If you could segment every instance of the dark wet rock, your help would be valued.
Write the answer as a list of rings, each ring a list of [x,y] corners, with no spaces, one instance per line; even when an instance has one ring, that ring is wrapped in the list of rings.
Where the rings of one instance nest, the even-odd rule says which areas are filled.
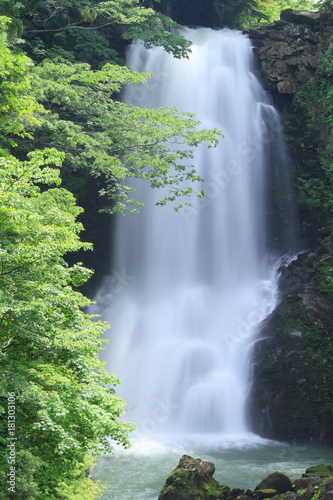
[[[314,476],[315,477],[305,477],[298,479],[294,481],[294,491],[298,493],[302,493],[302,500],[311,500],[317,493],[320,485],[322,484],[323,480],[322,478]]]
[[[322,478],[313,474],[310,476],[303,477],[307,474],[305,473],[302,478],[296,479],[294,482],[294,489],[295,491],[307,489],[317,487],[322,483]],[[312,468],[310,468],[306,470],[310,470]]]
[[[251,490],[249,489],[247,489],[244,494],[247,498],[251,498],[255,500],[259,499],[258,498],[257,494]]]
[[[306,491],[302,497],[306,499],[309,498],[309,494],[311,490],[315,492],[310,498],[314,498],[317,500],[332,500],[333,496],[333,466],[325,466],[321,464],[307,469],[307,471],[311,470],[305,474],[309,474],[320,471],[322,474],[326,473],[331,474],[329,477],[319,478],[312,477],[317,480],[321,478],[321,483],[314,485],[313,483]]]
[[[318,66],[321,53],[329,48],[330,39],[333,34],[333,13],[319,12],[299,11],[291,9],[287,9],[281,12],[281,20],[273,23],[264,25],[254,30],[249,30],[248,34],[255,44],[254,52],[258,55],[261,65],[263,76],[269,88],[281,94],[293,96],[299,91],[305,78],[312,78]]]
[[[236,500],[259,500],[259,496],[256,493],[249,489],[248,489],[236,498],[238,499]],[[229,495],[227,500],[230,500]]]
[[[239,488],[234,488],[229,492],[228,496],[228,500],[232,500],[237,498],[244,494],[244,490]]]
[[[320,247],[314,252],[301,254],[294,261],[281,266],[279,279],[280,301],[273,313],[266,319],[262,329],[262,340],[256,344],[254,355],[253,383],[250,400],[249,411],[253,428],[260,435],[271,438],[289,441],[296,439],[306,440],[310,438],[321,442],[333,443],[333,421],[332,394],[333,366],[325,361],[332,349],[333,305],[326,295],[316,287],[316,267],[327,250]]]
[[[266,499],[267,498],[271,498],[275,497],[278,493],[275,489],[271,489],[267,488],[268,489],[260,489],[256,490],[256,493],[259,499],[262,500]]]
[[[255,489],[255,491],[258,495],[258,491],[263,490],[275,490],[278,494],[287,492],[292,490],[292,482],[289,477],[279,472],[274,472],[260,482]],[[276,495],[271,495],[274,496]]]
[[[275,500],[304,500],[304,499],[303,495],[300,495],[296,493],[290,492],[286,492],[286,493],[278,495],[272,498]]]
[[[290,9],[286,9],[281,12],[281,19],[292,23],[301,24],[316,25],[319,21],[321,16],[321,12],[302,11]]]

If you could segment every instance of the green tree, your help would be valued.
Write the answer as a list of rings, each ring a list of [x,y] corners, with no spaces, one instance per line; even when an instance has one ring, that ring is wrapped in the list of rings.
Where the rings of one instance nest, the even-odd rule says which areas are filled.
[[[108,374],[99,360],[99,351],[102,347],[101,334],[107,326],[82,312],[89,304],[89,300],[75,290],[91,276],[91,272],[79,264],[68,265],[64,258],[70,253],[90,249],[91,245],[81,242],[79,234],[83,226],[75,220],[82,210],[77,207],[73,195],[60,186],[60,168],[65,154],[52,149],[30,152],[26,161],[20,161],[9,153],[8,148],[14,146],[14,141],[33,140],[26,128],[39,126],[44,109],[31,94],[30,75],[32,63],[26,56],[14,53],[6,36],[6,27],[11,20],[1,18],[2,32],[0,38],[0,90],[2,97],[0,116],[1,149],[0,155],[0,362],[2,375],[0,385],[0,446],[2,450],[0,461],[0,498],[29,500],[59,498],[74,499],[83,498],[91,500],[96,497],[101,489],[85,476],[92,462],[87,462],[87,457],[111,451],[109,437],[126,447],[129,443],[128,434],[133,426],[118,420],[124,408],[124,402],[115,394],[115,387],[119,382],[117,378]],[[15,450],[15,493],[8,490],[8,420],[8,395],[15,395],[15,434],[17,446]]]
[[[272,22],[279,19],[281,11],[286,9],[305,10],[318,10],[318,4],[313,0],[272,0],[263,5],[263,12],[266,14],[269,21]]]
[[[23,0],[15,5],[7,0],[0,0],[0,14],[12,17],[16,23],[21,23],[24,16],[24,26],[23,37],[28,39],[29,54],[35,59],[40,61],[45,56],[52,57],[61,55],[72,61],[76,60],[79,53],[83,50],[86,58],[96,65],[105,63],[117,57],[117,51],[110,47],[110,39],[116,40],[120,47],[125,44],[124,40],[139,39],[143,40],[147,47],[154,45],[162,46],[176,57],[183,57],[188,54],[190,43],[170,29],[179,27],[176,23],[166,16],[142,5],[141,0],[111,0],[107,1],[81,0],[56,0],[49,2],[42,0]]]
[[[136,200],[128,195],[133,189],[128,186],[126,179],[133,177],[146,180],[154,188],[159,187],[166,188],[166,192],[160,201],[163,205],[166,201],[181,198],[180,205],[193,193],[193,188],[190,184],[200,179],[190,161],[193,157],[193,149],[204,143],[210,147],[216,145],[222,133],[216,129],[210,130],[198,130],[198,123],[191,114],[181,113],[174,109],[145,109],[116,101],[119,92],[125,83],[133,84],[145,81],[146,75],[131,71],[127,68],[109,64],[103,66],[101,70],[91,70],[88,64],[72,64],[68,62],[56,62],[46,61],[33,70],[31,77],[34,83],[34,96],[49,112],[41,116],[41,126],[34,133],[34,141],[25,141],[26,150],[45,147],[49,145],[57,148],[65,153],[64,169],[70,171],[80,169],[97,177],[102,176],[105,186],[102,191],[113,202],[109,207],[109,211],[122,211],[130,207],[136,207],[142,205],[142,200]]]
[[[4,17],[0,17],[0,87],[1,91],[0,114],[0,149],[14,143],[12,139],[13,136],[22,136],[31,137],[26,130],[26,125],[35,126],[40,123],[36,117],[36,113],[41,113],[44,109],[37,102],[30,92],[31,87],[28,74],[32,67],[32,61],[24,55],[13,54],[8,45],[7,30],[11,23],[11,19]]]
[[[15,394],[15,436],[17,440],[17,451],[26,451],[28,455],[27,464],[33,459],[39,461],[33,479],[39,490],[40,500],[58,498],[55,492],[61,482],[71,485],[73,472],[81,467],[87,455],[96,456],[113,450],[108,437],[125,447],[129,445],[128,434],[132,426],[117,419],[124,412],[124,401],[116,396],[114,387],[119,383],[118,379],[107,373],[99,359],[98,353],[102,346],[101,334],[106,326],[82,311],[90,302],[73,288],[81,285],[92,274],[81,265],[68,266],[64,259],[66,253],[90,248],[89,244],[81,242],[79,236],[82,226],[75,219],[81,211],[71,194],[62,188],[49,186],[60,184],[59,167],[64,155],[51,149],[30,153],[28,161],[22,162],[10,156],[1,158],[0,181],[0,243],[0,296],[1,386],[1,436],[8,437],[7,418],[8,394]],[[6,469],[6,445],[8,441],[3,439],[2,469]],[[27,479],[17,482],[17,488],[27,488]],[[28,472],[24,467],[20,477],[27,477]],[[2,483],[2,493],[8,488]],[[14,495],[23,493],[18,490]]]
[[[307,10],[318,10],[318,3],[314,0],[256,0],[256,9],[244,8],[240,13],[240,25],[248,29],[252,29],[266,23],[270,23],[280,19],[280,15],[281,11],[286,9]]]

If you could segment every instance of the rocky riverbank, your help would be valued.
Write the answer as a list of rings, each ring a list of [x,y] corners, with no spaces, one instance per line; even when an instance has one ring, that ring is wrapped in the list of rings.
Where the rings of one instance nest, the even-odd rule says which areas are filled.
[[[160,493],[158,500],[264,500],[268,499],[279,500],[333,500],[333,466],[321,464],[307,469],[300,479],[293,481],[281,472],[274,472],[260,482],[253,491],[235,488],[231,489],[226,485],[222,485],[212,477],[216,468],[213,463],[207,462],[184,455],[180,460],[178,466],[172,471]]]

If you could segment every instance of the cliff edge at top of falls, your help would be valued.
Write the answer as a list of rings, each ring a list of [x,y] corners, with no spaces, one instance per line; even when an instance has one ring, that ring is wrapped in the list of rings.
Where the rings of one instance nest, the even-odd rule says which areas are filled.
[[[312,78],[317,70],[319,63],[320,54],[331,46],[333,47],[333,42],[329,40],[333,34],[333,12],[319,12],[299,11],[291,9],[287,9],[281,12],[280,20],[264,25],[257,29],[247,31],[255,46],[254,51],[259,58],[264,79],[267,86],[271,91],[281,94],[296,94],[301,88],[305,78]]]

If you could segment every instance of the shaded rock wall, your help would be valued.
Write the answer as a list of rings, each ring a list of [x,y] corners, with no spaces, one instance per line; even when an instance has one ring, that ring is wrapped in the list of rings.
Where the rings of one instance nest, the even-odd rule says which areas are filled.
[[[249,411],[253,428],[258,433],[263,436],[280,440],[314,440],[333,444],[333,414],[332,410],[333,392],[333,367],[329,360],[333,355],[333,306],[325,294],[320,292],[316,285],[316,274],[317,256],[313,253],[303,253],[288,265],[281,266],[279,283],[281,298],[279,305],[266,321],[262,333],[263,339],[258,343],[255,351],[254,380]]]
[[[280,95],[288,95],[292,97],[303,88],[304,81],[313,77],[318,67],[321,53],[329,48],[331,44],[330,38],[333,34],[333,13],[325,12],[321,13],[317,12],[298,11],[287,9],[281,13],[281,20],[265,25],[255,30],[250,30],[248,33],[255,46],[254,51],[258,56],[266,85],[272,92],[278,103],[283,101]]]
[[[333,262],[333,245],[329,233],[318,224],[326,225],[328,221],[316,221],[310,210],[300,206],[299,225],[308,228],[302,235],[304,248],[310,249],[292,262],[281,266],[279,283],[280,291],[280,304],[263,325],[263,339],[256,346],[253,373],[254,380],[249,405],[249,413],[254,431],[266,437],[283,440],[310,439],[333,443],[333,370],[332,366],[333,352],[333,306],[318,277],[323,262]],[[306,90],[306,84],[316,77],[322,54],[333,46],[333,13],[312,13],[288,9],[282,12],[280,20],[248,32],[261,65],[264,80],[280,112],[285,129],[289,153],[291,157],[292,174],[295,185],[300,177],[321,163],[316,151],[307,144],[308,125],[306,113],[303,116],[297,100]],[[327,138],[327,125],[323,123],[313,123],[314,138],[319,145]]]
[[[296,180],[300,177],[304,177],[305,172],[311,176],[315,168],[320,173],[320,162],[317,151],[324,148],[330,139],[328,120],[322,119],[315,116],[319,103],[309,101],[303,96],[309,92],[309,84],[318,85],[321,76],[320,69],[321,58],[328,49],[333,49],[333,13],[327,12],[310,12],[287,9],[281,13],[281,20],[265,25],[248,33],[254,45],[254,51],[258,57],[264,81],[272,96],[275,104],[280,113],[286,136],[292,167],[292,174]],[[318,219],[306,206],[300,206],[300,221],[308,230],[301,235],[308,240],[315,237],[316,228],[311,232],[311,224],[315,226],[319,223]]]

